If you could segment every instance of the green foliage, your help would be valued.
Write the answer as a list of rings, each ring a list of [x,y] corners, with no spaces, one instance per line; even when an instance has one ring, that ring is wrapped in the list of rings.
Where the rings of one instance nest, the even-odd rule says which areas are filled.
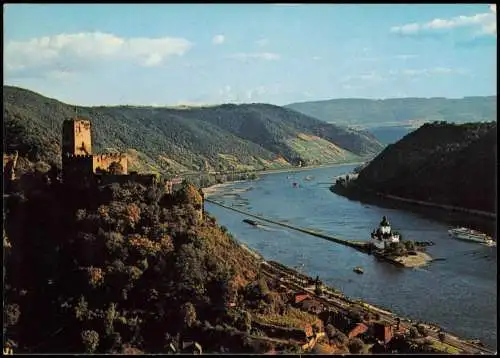
[[[424,337],[428,336],[428,329],[424,326],[420,324],[416,327],[419,334],[420,334]]]
[[[347,336],[343,333],[341,331],[337,331],[332,335],[334,336],[330,337],[331,341],[339,348],[345,347],[348,344],[349,340]]]
[[[354,354],[358,354],[362,352],[364,348],[364,344],[362,340],[357,337],[356,337],[349,339],[348,346],[349,352]]]
[[[19,305],[17,304],[7,304],[4,309],[5,315],[5,321],[4,321],[7,326],[12,326],[16,325],[19,319],[21,314]]]
[[[382,149],[382,145],[373,138],[357,132],[347,130],[281,107],[261,104],[243,104],[183,109],[122,106],[114,107],[78,107],[78,115],[92,119],[93,152],[101,152],[111,148],[120,151],[130,150],[129,169],[144,172],[154,171],[169,174],[181,171],[248,169],[263,169],[266,165],[282,167],[291,165],[277,162],[279,156],[292,163],[301,155],[288,146],[287,139],[296,138],[299,133],[319,136],[357,155],[373,155]],[[32,161],[42,160],[60,164],[60,155],[62,122],[74,116],[74,106],[64,104],[24,89],[8,86],[4,86],[4,114],[6,150],[10,152],[17,149],[21,156],[25,156]]]
[[[360,171],[356,184],[361,188],[411,199],[492,212],[496,211],[494,198],[496,191],[496,149],[497,125],[495,121],[487,123],[471,123],[459,125],[451,124],[428,124],[421,127],[398,142],[389,146]]]
[[[419,336],[419,332],[416,327],[412,326],[411,326],[409,330],[409,336],[412,338],[417,338]]]
[[[88,353],[94,353],[96,350],[99,344],[99,335],[96,331],[92,330],[86,330],[82,331],[81,336],[82,342],[85,348],[85,352]]]

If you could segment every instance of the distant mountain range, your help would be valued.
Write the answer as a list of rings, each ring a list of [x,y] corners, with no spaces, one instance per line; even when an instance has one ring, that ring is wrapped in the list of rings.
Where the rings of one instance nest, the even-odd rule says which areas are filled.
[[[353,188],[358,188],[405,198],[496,213],[497,125],[496,121],[488,123],[471,123],[458,125],[443,123],[426,124],[394,144],[389,146],[361,170]]]
[[[462,123],[488,121],[496,120],[497,114],[497,97],[492,95],[487,97],[467,97],[460,99],[432,98],[401,98],[380,100],[360,99],[338,99],[319,101],[294,103],[284,106],[286,107],[327,122],[342,126],[346,126],[358,129],[367,129],[372,133],[382,142],[386,144],[394,143],[424,123],[439,121]]]
[[[44,161],[56,163],[60,161],[61,130],[62,122],[75,116],[75,112],[92,121],[93,151],[127,151],[129,159],[129,169],[141,172],[175,172],[207,170],[236,170],[290,167],[299,163],[309,165],[355,161],[367,157],[372,157],[383,149],[383,145],[370,133],[336,126],[287,108],[265,104],[224,105],[207,107],[168,108],[124,106],[110,107],[75,107],[19,87],[3,86],[5,140],[3,153],[15,150],[31,161]]]

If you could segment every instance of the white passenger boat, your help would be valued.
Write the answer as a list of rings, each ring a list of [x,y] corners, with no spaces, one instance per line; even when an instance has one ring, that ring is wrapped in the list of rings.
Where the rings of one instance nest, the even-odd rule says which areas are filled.
[[[455,228],[448,230],[449,235],[454,238],[462,240],[476,242],[490,246],[495,246],[496,242],[489,236],[481,232],[471,229],[463,227],[458,227],[460,228]]]

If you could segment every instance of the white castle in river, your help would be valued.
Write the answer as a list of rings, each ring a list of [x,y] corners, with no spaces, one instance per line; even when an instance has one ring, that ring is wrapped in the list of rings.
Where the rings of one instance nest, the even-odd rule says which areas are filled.
[[[400,235],[391,231],[391,227],[385,215],[383,217],[377,230],[371,233],[371,241],[377,249],[384,249],[388,247],[392,243],[396,243],[400,242]]]

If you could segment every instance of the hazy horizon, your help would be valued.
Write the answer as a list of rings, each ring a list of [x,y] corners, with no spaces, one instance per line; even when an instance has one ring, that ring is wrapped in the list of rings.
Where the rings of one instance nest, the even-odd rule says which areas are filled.
[[[194,106],[230,103],[267,103],[281,106],[292,103],[338,99],[445,98],[496,96],[496,6],[484,4],[368,5],[352,4],[231,4],[9,4],[4,7],[4,84],[26,88],[66,103],[84,106],[118,105],[165,106]]]

